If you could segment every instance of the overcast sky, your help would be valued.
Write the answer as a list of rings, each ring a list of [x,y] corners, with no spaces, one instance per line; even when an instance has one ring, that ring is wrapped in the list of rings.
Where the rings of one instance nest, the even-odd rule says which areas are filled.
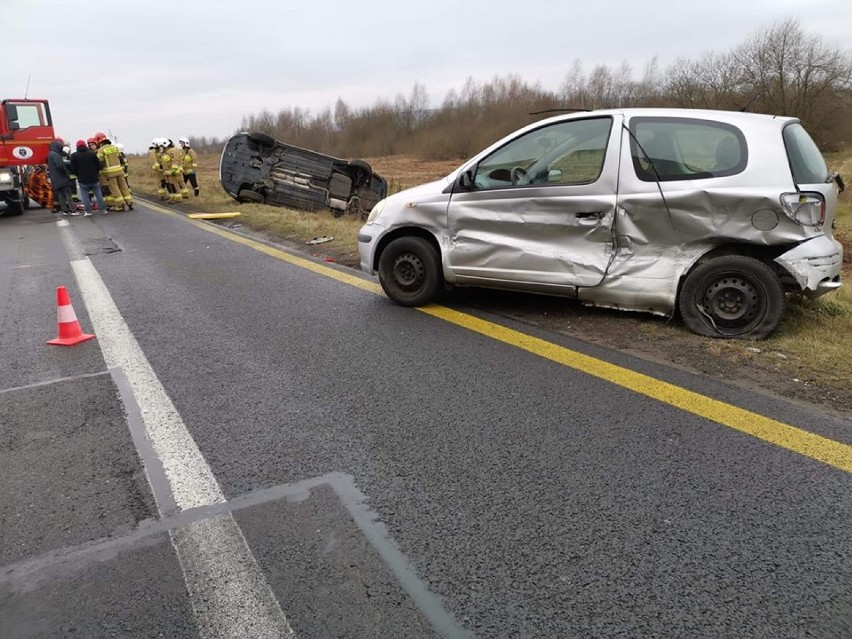
[[[774,23],[790,17],[799,19],[803,29],[846,51],[852,46],[852,0],[716,0],[709,2],[526,0],[477,0],[413,2],[397,0],[0,0],[5,30],[0,45],[4,62],[0,67],[2,98],[22,97],[30,76],[29,97],[49,98],[57,134],[71,143],[103,129],[134,153],[146,149],[152,137],[227,136],[237,130],[244,115],[296,106],[316,112],[334,105],[338,97],[355,108],[410,92],[416,81],[423,85],[436,107],[451,88],[459,88],[469,76],[479,83],[510,73],[555,92],[577,58],[587,72],[600,63],[616,66],[627,60],[639,74],[655,55],[662,68],[678,58],[696,58],[709,51],[724,52]]]

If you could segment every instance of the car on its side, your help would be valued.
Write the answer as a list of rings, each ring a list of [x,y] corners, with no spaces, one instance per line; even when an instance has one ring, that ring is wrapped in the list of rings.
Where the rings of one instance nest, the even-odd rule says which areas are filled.
[[[775,331],[784,314],[787,292],[816,297],[839,288],[843,249],[832,233],[837,196],[844,186],[839,176],[830,174],[819,150],[797,118],[747,113],[680,109],[621,109],[575,113],[546,119],[527,126],[493,144],[443,179],[392,195],[375,206],[357,237],[362,270],[377,274],[387,296],[403,306],[427,305],[444,286],[490,287],[578,298],[584,304],[672,316],[678,311],[688,329],[703,336],[761,339]]]
[[[344,160],[284,143],[262,133],[240,133],[231,137],[224,147],[220,162],[220,180],[225,191],[238,201],[263,203],[306,210],[330,209],[337,215],[348,213],[365,217],[375,204],[387,195],[387,180],[373,172],[369,164],[362,160]]]

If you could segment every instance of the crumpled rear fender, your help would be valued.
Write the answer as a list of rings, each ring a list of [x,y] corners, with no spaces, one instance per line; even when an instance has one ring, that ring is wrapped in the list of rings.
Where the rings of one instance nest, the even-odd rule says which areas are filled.
[[[804,294],[811,298],[815,298],[826,293],[839,288],[843,254],[842,246],[834,239],[825,235],[820,235],[797,245],[792,249],[777,257],[774,261],[792,276]]]

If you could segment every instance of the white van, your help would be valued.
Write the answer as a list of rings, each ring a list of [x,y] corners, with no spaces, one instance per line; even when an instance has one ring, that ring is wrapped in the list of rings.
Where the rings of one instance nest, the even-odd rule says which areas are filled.
[[[385,293],[399,305],[416,306],[429,303],[444,285],[502,288],[577,298],[586,304],[672,316],[678,310],[686,326],[697,334],[729,338],[764,338],[776,329],[784,313],[786,291],[816,297],[839,287],[843,247],[831,236],[837,196],[844,186],[839,176],[830,175],[820,151],[796,118],[733,112],[671,109],[627,109],[575,113],[533,123],[493,144],[446,177],[387,197],[375,206],[358,236],[361,269],[378,275]]]

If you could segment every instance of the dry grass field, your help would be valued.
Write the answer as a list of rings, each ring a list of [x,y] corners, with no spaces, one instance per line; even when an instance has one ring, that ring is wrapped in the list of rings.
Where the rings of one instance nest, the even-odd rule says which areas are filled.
[[[762,342],[712,340],[691,335],[678,323],[642,315],[586,309],[570,301],[526,297],[512,298],[512,309],[505,306],[506,295],[484,299],[485,307],[547,328],[725,378],[737,380],[790,397],[821,404],[852,416],[852,286],[852,198],[848,191],[841,196],[835,233],[845,246],[846,260],[844,279],[848,283],[837,292],[813,301],[795,298],[789,300],[787,315],[777,334]],[[242,212],[239,219],[222,221],[222,225],[240,224],[242,230],[250,230],[269,239],[345,265],[358,267],[356,236],[362,222],[352,217],[334,218],[330,212],[304,212],[264,205],[238,203],[224,192],[218,180],[218,154],[199,157],[201,196],[179,205],[167,205],[185,212]],[[366,158],[376,171],[387,178],[392,193],[442,177],[457,167],[462,161],[425,161],[405,156],[375,158]],[[144,157],[131,157],[132,185],[137,194],[156,200],[156,185]],[[852,150],[827,157],[830,165],[852,182]],[[335,240],[314,246],[305,244],[309,239],[330,235]]]

